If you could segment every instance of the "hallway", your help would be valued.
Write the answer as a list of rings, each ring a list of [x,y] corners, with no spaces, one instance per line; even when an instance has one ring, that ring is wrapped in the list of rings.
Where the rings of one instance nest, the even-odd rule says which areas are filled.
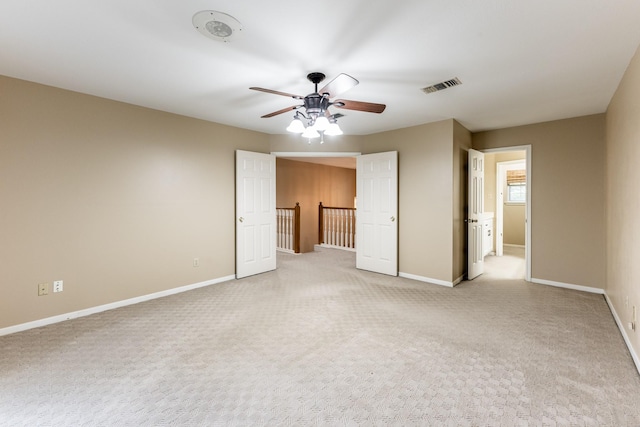
[[[488,255],[484,259],[484,276],[493,279],[524,279],[525,275],[525,247],[504,246],[503,252],[503,256]]]

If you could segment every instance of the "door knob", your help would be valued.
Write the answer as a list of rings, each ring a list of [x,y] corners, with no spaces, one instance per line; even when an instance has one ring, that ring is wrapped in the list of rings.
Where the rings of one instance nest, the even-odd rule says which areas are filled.
[[[241,216],[239,219],[239,223],[240,221],[242,223],[244,220],[243,216],[242,218]]]
[[[395,221],[395,217],[393,216],[392,215],[390,219],[393,223]]]

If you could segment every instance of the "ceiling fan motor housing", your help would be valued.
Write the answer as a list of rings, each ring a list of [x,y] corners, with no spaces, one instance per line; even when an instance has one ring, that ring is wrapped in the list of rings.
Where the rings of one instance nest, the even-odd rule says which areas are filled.
[[[314,117],[323,114],[328,109],[329,105],[329,101],[328,97],[315,93],[313,94],[307,95],[304,99],[304,106],[308,115]]]

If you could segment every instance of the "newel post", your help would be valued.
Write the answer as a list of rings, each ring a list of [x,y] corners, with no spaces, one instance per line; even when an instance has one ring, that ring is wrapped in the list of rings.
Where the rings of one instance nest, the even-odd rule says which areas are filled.
[[[294,253],[300,253],[300,207],[299,202],[296,202],[296,205],[294,209],[294,222],[295,226],[294,231]]]
[[[319,224],[318,231],[319,229],[318,239],[318,243],[323,245],[324,241],[323,235],[324,237],[323,226],[324,223],[323,218],[323,206],[321,201],[319,204],[319,213],[318,211]]]

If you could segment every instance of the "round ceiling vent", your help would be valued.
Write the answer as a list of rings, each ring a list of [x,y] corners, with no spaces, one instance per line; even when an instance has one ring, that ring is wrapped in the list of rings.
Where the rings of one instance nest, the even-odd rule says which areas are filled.
[[[235,38],[242,30],[242,26],[239,21],[227,14],[220,12],[208,10],[198,12],[194,15],[192,21],[195,28],[202,34],[212,39],[224,42],[229,42]]]

